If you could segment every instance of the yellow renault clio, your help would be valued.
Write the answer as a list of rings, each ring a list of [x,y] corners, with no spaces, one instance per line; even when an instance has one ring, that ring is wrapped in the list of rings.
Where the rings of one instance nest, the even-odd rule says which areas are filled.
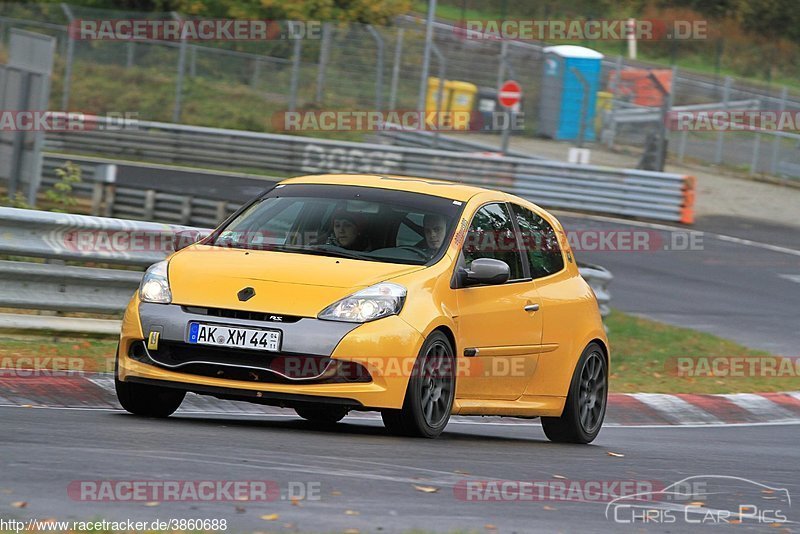
[[[528,201],[506,193],[443,181],[392,176],[354,175],[315,175],[284,180],[240,209],[212,233],[149,268],[125,312],[117,358],[116,391],[123,408],[137,415],[166,417],[176,411],[187,392],[294,408],[299,416],[318,423],[336,423],[352,410],[379,411],[389,432],[434,438],[443,431],[451,414],[540,417],[549,440],[588,443],[598,435],[604,418],[608,392],[609,348],[593,291],[580,275],[562,227],[553,216]]]

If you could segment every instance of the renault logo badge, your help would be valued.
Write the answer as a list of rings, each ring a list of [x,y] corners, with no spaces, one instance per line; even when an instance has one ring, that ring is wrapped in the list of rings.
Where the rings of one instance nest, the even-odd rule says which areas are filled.
[[[252,298],[255,294],[255,290],[251,287],[245,287],[237,293],[238,299],[243,302],[248,300]]]

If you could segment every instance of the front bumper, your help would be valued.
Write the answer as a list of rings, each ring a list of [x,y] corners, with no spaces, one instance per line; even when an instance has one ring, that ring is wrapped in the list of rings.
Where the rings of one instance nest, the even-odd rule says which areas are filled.
[[[295,400],[347,404],[355,407],[374,408],[402,408],[409,374],[405,371],[412,366],[423,342],[422,335],[396,315],[366,324],[323,321],[312,318],[289,318],[289,322],[270,321],[269,316],[261,317],[209,316],[201,308],[159,304],[141,303],[134,296],[125,313],[120,340],[118,376],[120,380],[145,383],[156,383],[199,393],[263,403],[292,406]],[[282,345],[279,354],[244,350],[217,350],[186,343],[189,321],[211,322],[227,325],[275,329],[282,332]],[[314,372],[299,379],[270,371],[268,362],[278,357],[302,358],[306,361],[318,361],[314,369],[330,372],[330,362],[337,366],[352,365],[366,369],[368,378],[357,380],[328,380]],[[159,332],[159,349],[142,352],[150,332]],[[182,355],[178,359],[162,350],[167,347]],[[204,357],[212,352],[213,358]]]

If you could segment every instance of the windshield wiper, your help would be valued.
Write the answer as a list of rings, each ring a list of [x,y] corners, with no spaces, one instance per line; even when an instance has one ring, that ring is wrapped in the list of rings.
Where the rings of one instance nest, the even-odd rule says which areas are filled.
[[[374,258],[352,251],[330,249],[312,248],[288,245],[282,245],[278,246],[271,246],[267,247],[267,250],[271,250],[319,255],[336,257],[340,257],[352,259],[358,259],[374,261]]]

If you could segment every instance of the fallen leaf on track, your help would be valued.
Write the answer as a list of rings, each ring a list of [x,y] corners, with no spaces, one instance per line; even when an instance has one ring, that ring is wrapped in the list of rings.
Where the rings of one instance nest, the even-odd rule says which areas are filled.
[[[353,510],[346,510],[345,513],[347,515],[355,516],[360,515],[360,512]]]
[[[566,479],[566,477],[561,475],[560,475],[555,474],[551,476],[556,479]]]
[[[149,507],[153,507],[161,505],[160,504],[160,502],[155,501],[145,502],[145,506]]]
[[[435,487],[427,486],[414,485],[413,487],[418,491],[425,493],[435,493],[439,491],[439,488]]]
[[[26,508],[28,503],[25,501],[17,501],[11,503],[11,506],[17,508]]]
[[[610,456],[615,457],[622,457],[626,456],[624,454],[609,451],[606,453]]]
[[[262,520],[269,521],[274,521],[278,519],[279,518],[279,514],[274,513],[272,514],[268,514],[260,516]]]

